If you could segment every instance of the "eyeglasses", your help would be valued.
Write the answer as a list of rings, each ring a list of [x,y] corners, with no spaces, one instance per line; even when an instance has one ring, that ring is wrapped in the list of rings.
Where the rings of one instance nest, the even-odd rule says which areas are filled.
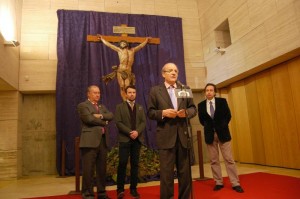
[[[174,71],[176,73],[178,73],[178,70],[177,70],[169,69],[171,70],[166,70],[163,72],[170,73]]]

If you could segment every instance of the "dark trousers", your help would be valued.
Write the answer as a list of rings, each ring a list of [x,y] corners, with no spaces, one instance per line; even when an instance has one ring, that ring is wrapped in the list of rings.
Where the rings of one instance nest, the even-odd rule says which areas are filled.
[[[120,142],[119,145],[119,162],[117,174],[117,190],[124,190],[124,187],[126,175],[126,169],[128,161],[129,155],[130,157],[130,168],[131,166],[130,175],[130,189],[136,189],[138,182],[138,169],[139,159],[141,144],[138,140],[131,140],[128,142]]]
[[[159,149],[160,169],[160,199],[174,199],[174,164],[176,165],[178,177],[178,184],[179,188],[178,199],[189,199],[191,195],[191,186],[190,167],[187,149],[183,147],[179,139],[177,139],[175,147],[170,149]]]
[[[97,148],[81,148],[82,162],[82,193],[88,196],[89,195],[94,195],[93,186],[93,182],[95,170],[95,166],[96,168],[96,177],[97,191],[99,195],[105,195],[106,177],[106,168],[107,150],[108,152],[105,142],[105,137],[103,137],[100,144]]]

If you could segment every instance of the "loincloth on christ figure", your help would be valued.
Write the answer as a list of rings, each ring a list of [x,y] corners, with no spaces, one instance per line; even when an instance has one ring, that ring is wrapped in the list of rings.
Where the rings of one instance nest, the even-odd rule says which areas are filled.
[[[124,83],[126,79],[129,79],[130,81],[130,85],[135,85],[135,77],[134,73],[130,72],[126,70],[119,70],[119,67],[117,66],[112,66],[113,72],[110,73],[102,77],[102,79],[105,83],[106,84],[107,84],[114,79],[115,79],[118,73],[122,76],[121,77],[124,81]]]

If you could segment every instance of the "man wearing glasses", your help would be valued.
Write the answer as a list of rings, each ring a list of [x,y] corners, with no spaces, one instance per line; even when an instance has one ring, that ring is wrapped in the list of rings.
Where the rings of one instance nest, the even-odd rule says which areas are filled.
[[[164,83],[156,86],[152,87],[149,95],[148,108],[148,115],[150,119],[157,121],[156,140],[159,151],[160,165],[160,199],[169,199],[174,198],[174,164],[176,167],[178,176],[179,188],[178,198],[183,199],[189,199],[191,196],[191,179],[188,148],[188,139],[186,117],[191,118],[198,114],[192,98],[181,98],[177,99],[175,96],[175,89],[180,85],[177,85],[177,80],[179,72],[177,66],[173,63],[168,63],[163,66],[161,73],[164,79]]]

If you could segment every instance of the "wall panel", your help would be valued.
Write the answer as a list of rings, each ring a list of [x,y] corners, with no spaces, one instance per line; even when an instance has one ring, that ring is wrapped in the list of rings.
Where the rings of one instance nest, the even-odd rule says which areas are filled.
[[[20,68],[19,81],[20,88],[19,88],[21,92],[54,92],[56,88],[56,80],[57,60],[22,60],[20,64]]]
[[[234,152],[239,154],[239,160],[242,162],[248,162],[252,159],[253,163],[299,169],[300,167],[300,94],[299,90],[300,80],[300,57],[298,57],[256,74],[241,81],[231,84],[228,91],[229,95],[228,101],[232,111],[233,119],[230,126],[232,133],[234,145]]]
[[[289,78],[288,68],[284,65],[287,65],[285,63],[271,69],[271,74],[275,103],[276,114],[278,119],[278,128],[279,134],[278,139],[280,139],[280,151],[285,160],[283,166],[288,167],[295,168],[299,168],[300,166],[299,143],[297,137],[297,132],[296,119],[294,109],[294,104],[292,96],[291,86]]]
[[[281,55],[285,53],[293,50],[300,47],[299,33],[300,34],[299,28],[299,24],[297,24],[296,12],[293,3],[282,10],[276,15],[273,16],[264,22],[264,26],[265,30],[267,44],[268,46],[268,51],[270,54],[271,58],[276,58]]]
[[[238,147],[238,151],[234,151],[239,153],[239,160],[240,162],[249,163],[253,163],[253,153],[251,135],[250,136],[249,118],[247,105],[247,101],[245,92],[244,83],[242,80],[231,85],[231,89],[230,96],[234,103],[233,104],[234,108],[235,109],[231,110],[232,114],[232,118],[235,122],[235,128],[232,130],[236,130],[235,135],[236,136],[235,141]]]
[[[260,73],[255,76],[256,80],[258,100],[259,110],[261,122],[262,130],[262,138],[264,145],[264,152],[260,152],[265,154],[266,161],[266,165],[283,166],[282,154],[280,152],[280,142],[277,122],[277,118],[275,108],[275,102],[272,82],[270,74],[270,69]]]
[[[296,58],[298,59],[294,59],[287,63],[288,71],[289,74],[291,87],[292,97],[294,108],[295,119],[296,121],[297,135],[295,135],[295,138],[298,137],[298,149],[296,145],[295,148],[295,150],[299,152],[300,150],[300,94],[299,90],[300,80],[300,58]],[[298,163],[298,168],[300,167],[299,165],[300,163]],[[300,156],[300,153],[298,153],[298,156]]]
[[[56,145],[55,110],[55,94],[50,94],[46,95],[24,95],[22,119],[23,119],[22,133],[23,157],[23,175],[41,175],[56,174]],[[65,150],[71,150],[69,147]]]
[[[229,124],[229,128],[232,138],[231,143],[232,141],[232,148],[234,156],[234,159],[237,161],[239,161],[239,148],[238,143],[236,139],[237,138],[236,121],[235,116],[232,114],[235,113],[235,108],[233,104],[234,104],[233,100],[229,100],[228,98],[230,98],[231,99],[233,94],[232,93],[231,89],[228,89],[227,92],[227,101],[231,111],[232,116],[231,120]],[[221,97],[224,97],[223,92],[224,89],[220,89]]]
[[[256,163],[261,164],[265,164],[265,155],[266,154],[262,153],[264,150],[264,143],[262,138],[262,134],[261,119],[259,108],[259,103],[258,99],[259,95],[257,93],[256,88],[257,86],[255,81],[255,77],[250,77],[252,78],[248,78],[244,81],[245,83],[245,89],[247,104],[248,109],[249,123],[250,135],[252,144],[253,156],[253,161]]]
[[[0,94],[0,138],[1,136],[0,143],[0,179],[12,178],[16,178],[16,177],[21,175],[21,171],[19,169],[19,160],[22,159],[20,151],[22,150],[22,148],[19,129],[20,121],[19,115],[21,106],[20,107],[21,101],[21,94],[17,91],[2,91]]]

